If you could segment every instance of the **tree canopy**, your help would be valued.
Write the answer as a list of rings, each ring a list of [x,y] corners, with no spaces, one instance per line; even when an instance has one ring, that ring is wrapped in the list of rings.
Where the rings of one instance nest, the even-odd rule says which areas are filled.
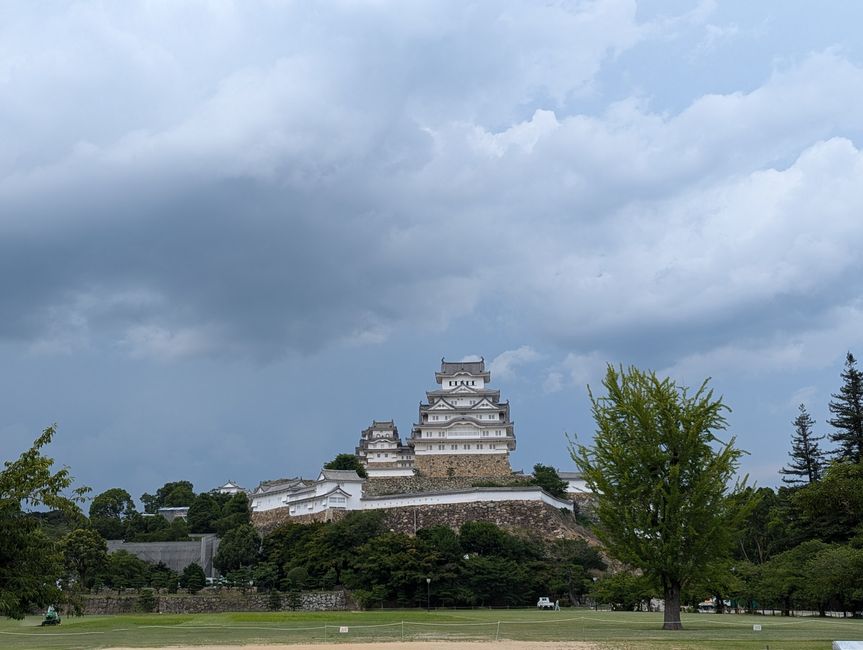
[[[89,509],[90,522],[105,539],[122,539],[124,535],[124,525],[127,518],[136,512],[134,502],[131,496],[126,490],[119,488],[112,488],[94,497]]]
[[[680,590],[705,570],[709,564],[729,555],[735,531],[744,513],[741,483],[731,488],[742,452],[736,448],[734,438],[725,444],[716,437],[716,432],[725,429],[727,408],[704,383],[693,393],[670,380],[632,367],[625,371],[609,366],[602,384],[608,393],[600,398],[589,391],[596,428],[592,446],[573,445],[572,456],[597,498],[598,533],[614,558],[641,570],[660,585],[665,598],[664,629],[680,629]]]
[[[838,394],[833,394],[829,409],[833,416],[828,422],[835,430],[830,437],[832,441],[838,444],[835,454],[837,460],[846,462],[859,463],[863,460],[863,374],[856,366],[856,360],[852,353],[847,352],[845,367],[841,375],[843,383]]]
[[[28,450],[22,453],[18,459],[4,462],[4,468],[0,473],[0,615],[20,619],[33,607],[45,607],[59,597],[55,584],[62,573],[62,565],[51,541],[39,525],[39,520],[26,512],[29,508],[43,506],[74,515],[78,510],[77,502],[81,501],[88,488],[79,488],[69,491],[74,480],[66,467],[53,471],[53,459],[44,455],[42,450],[52,441],[56,428],[52,426],[45,429]]]
[[[562,480],[554,467],[548,466],[541,464],[535,464],[533,470],[533,478],[531,483],[540,487],[551,495],[561,498],[566,498],[568,485],[566,481]]]
[[[155,495],[145,493],[141,495],[141,501],[145,507],[145,512],[149,514],[155,514],[162,507],[174,507],[191,506],[195,499],[193,484],[185,480],[173,482],[168,482],[158,489]]]
[[[805,405],[800,404],[798,417],[794,420],[795,433],[792,438],[792,448],[789,454],[791,459],[787,466],[779,470],[783,476],[782,481],[788,484],[796,485],[812,483],[820,479],[822,475],[825,462],[823,453],[818,444],[825,436],[815,436],[813,431],[814,421],[807,411]]]

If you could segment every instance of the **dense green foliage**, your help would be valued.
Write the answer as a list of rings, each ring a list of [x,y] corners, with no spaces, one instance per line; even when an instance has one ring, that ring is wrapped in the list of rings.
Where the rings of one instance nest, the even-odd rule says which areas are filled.
[[[149,514],[155,514],[159,508],[166,507],[172,507],[191,506],[195,499],[195,495],[192,482],[182,480],[174,482],[168,482],[158,489],[155,495],[144,493],[141,497],[141,501],[145,507],[145,512]]]
[[[120,488],[112,488],[93,498],[89,511],[90,523],[98,530],[100,535],[106,539],[123,539],[125,532],[125,521],[136,512],[135,506],[131,496],[128,492]]]
[[[245,524],[230,530],[221,538],[218,550],[213,561],[215,567],[223,574],[227,574],[238,569],[251,567],[257,563],[260,546],[260,538],[256,530],[250,524]]]
[[[198,563],[190,563],[183,571],[180,575],[179,582],[181,586],[185,588],[191,593],[197,593],[205,586],[206,580],[203,569]]]
[[[15,461],[6,461],[0,475],[0,616],[20,618],[32,607],[44,607],[59,597],[55,582],[62,576],[62,562],[53,542],[43,530],[37,518],[28,516],[27,509],[42,506],[63,512],[72,518],[77,511],[76,501],[86,492],[86,488],[79,488],[66,495],[73,481],[67,468],[53,471],[53,459],[43,455],[43,448],[50,443],[55,433],[54,427],[48,427],[34,442],[31,448],[24,452]]]
[[[188,514],[187,521],[190,532],[195,533],[214,533],[222,535],[233,529],[250,523],[250,511],[248,497],[243,493],[231,494],[210,493],[198,494],[192,503]]]
[[[555,468],[541,464],[535,464],[533,470],[533,477],[531,484],[539,486],[548,493],[554,496],[565,499],[567,496],[567,482],[562,480],[555,469]]]
[[[59,547],[67,574],[67,584],[77,584],[81,589],[92,589],[97,576],[107,568],[108,562],[107,545],[104,539],[96,530],[87,528],[80,528],[71,532],[61,540]]]
[[[573,449],[574,460],[597,497],[598,533],[613,557],[641,570],[661,587],[665,603],[665,629],[680,629],[679,615],[681,590],[730,553],[743,512],[742,487],[731,488],[742,452],[735,448],[733,439],[723,444],[714,433],[725,428],[724,412],[728,408],[703,384],[692,394],[672,381],[634,368],[625,371],[609,366],[603,384],[608,394],[600,398],[590,393],[597,430],[591,448],[580,445]]]
[[[468,522],[457,533],[446,526],[420,530],[415,537],[382,530],[379,512],[356,512],[338,522],[308,525],[291,523],[277,529],[263,539],[261,560],[253,572],[259,581],[259,588],[278,588],[282,590],[326,588],[341,584],[351,590],[358,602],[366,606],[425,606],[429,599],[432,606],[496,605],[522,605],[534,603],[539,595],[550,595],[568,602],[577,602],[584,598],[592,581],[589,571],[603,569],[605,565],[598,553],[584,542],[571,540],[527,540],[510,534],[488,522]]]

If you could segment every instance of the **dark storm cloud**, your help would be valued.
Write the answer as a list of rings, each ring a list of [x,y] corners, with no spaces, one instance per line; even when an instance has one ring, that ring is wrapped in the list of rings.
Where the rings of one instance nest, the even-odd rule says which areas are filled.
[[[315,411],[330,408],[317,394],[339,368],[357,366],[379,351],[381,373],[409,356],[465,350],[495,358],[495,373],[527,392],[570,390],[596,378],[607,361],[640,363],[689,376],[786,373],[826,367],[847,348],[863,342],[860,287],[863,196],[863,70],[856,41],[807,36],[806,45],[778,61],[769,52],[787,52],[789,37],[766,19],[756,25],[732,3],[703,3],[668,17],[628,0],[543,4],[511,2],[445,3],[154,3],[34,5],[0,12],[0,343],[38,394],[43,376],[56,372],[70,384],[97,367],[108,399],[131,404],[94,423],[95,442],[121,454],[125,440],[141,433],[153,411],[167,445],[176,419],[188,433],[182,453],[205,444],[210,431],[237,437],[247,418],[224,405],[224,396],[238,394],[236,375],[251,384],[311,382],[309,392],[292,402],[292,422],[335,440],[353,408],[376,417],[378,405],[344,401],[344,422],[315,419]],[[524,414],[539,429],[557,430],[567,415],[555,420]],[[295,432],[266,436],[288,455]],[[256,412],[261,386],[247,387],[245,407]],[[202,424],[196,415],[215,401],[225,408]],[[37,408],[65,413],[68,402],[48,399]],[[270,421],[279,415],[282,395],[270,394]],[[537,395],[537,410],[555,412],[551,398]],[[752,54],[743,75],[736,47]]]

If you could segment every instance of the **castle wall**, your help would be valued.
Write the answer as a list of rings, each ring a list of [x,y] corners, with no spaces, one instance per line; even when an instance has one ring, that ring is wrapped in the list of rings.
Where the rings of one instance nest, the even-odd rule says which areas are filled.
[[[467,477],[461,476],[451,477],[440,477],[418,476],[392,478],[394,477],[375,477],[365,482],[363,490],[364,497],[373,497],[386,495],[449,491],[470,488],[490,484],[502,487],[529,485],[529,478],[523,475],[510,475],[498,477]]]
[[[512,472],[508,454],[432,454],[424,455],[416,454],[414,463],[414,467],[422,476],[433,477],[481,477],[485,478],[510,476]]]
[[[384,529],[411,535],[423,528],[440,525],[456,529],[468,521],[486,521],[512,532],[529,534],[546,538],[583,538],[594,544],[595,537],[576,522],[574,515],[561,508],[539,501],[501,501],[495,502],[476,501],[460,503],[436,504],[432,503],[420,505],[379,509],[384,515]],[[289,516],[287,508],[252,514],[252,523],[263,536],[279,526],[288,523],[303,523],[299,518]],[[335,518],[341,518],[346,513],[340,512]]]

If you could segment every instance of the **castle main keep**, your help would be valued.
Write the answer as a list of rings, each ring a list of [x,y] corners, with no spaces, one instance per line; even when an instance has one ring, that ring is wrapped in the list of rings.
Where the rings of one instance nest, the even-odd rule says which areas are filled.
[[[373,421],[372,425],[363,431],[356,452],[371,478],[407,477],[415,475],[429,477],[500,477],[512,475],[508,456],[515,448],[514,426],[510,418],[509,403],[500,401],[500,391],[488,387],[491,377],[484,360],[449,362],[442,358],[440,371],[434,374],[439,387],[426,392],[426,401],[420,403],[418,418],[406,443],[402,442],[393,421]]]

